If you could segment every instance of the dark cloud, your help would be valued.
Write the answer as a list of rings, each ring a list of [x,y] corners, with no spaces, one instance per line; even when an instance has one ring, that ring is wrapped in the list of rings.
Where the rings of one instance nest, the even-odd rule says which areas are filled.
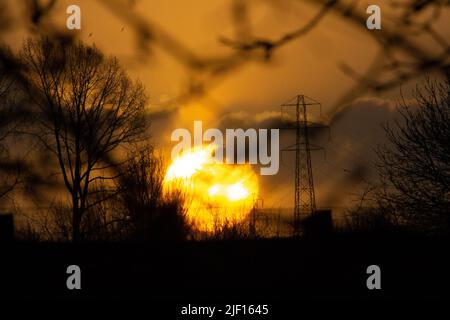
[[[393,122],[397,115],[395,102],[376,98],[366,98],[358,100],[329,121],[331,133],[329,140],[328,130],[311,129],[311,143],[323,146],[325,152],[312,152],[313,168],[317,202],[318,207],[328,206],[337,207],[347,205],[352,195],[367,182],[375,179],[376,174],[374,165],[376,158],[375,147],[379,144],[385,143],[386,139],[382,124]],[[261,177],[261,189],[267,205],[293,206],[294,166],[294,152],[283,152],[280,165],[280,172],[275,176]],[[252,116],[243,112],[225,114],[221,119],[222,126],[250,128],[272,128],[280,127],[280,117],[275,113],[263,113]],[[293,132],[281,135],[280,145],[285,146],[294,141]]]
[[[245,129],[252,128],[259,129],[263,128],[272,129],[279,128],[283,127],[283,123],[279,111],[266,111],[259,113],[252,113],[244,111],[232,111],[221,115],[218,124],[219,129],[234,128],[240,128]]]

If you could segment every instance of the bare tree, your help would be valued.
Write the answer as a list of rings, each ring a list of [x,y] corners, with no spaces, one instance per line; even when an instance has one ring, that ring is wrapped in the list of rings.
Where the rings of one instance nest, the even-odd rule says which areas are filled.
[[[448,229],[450,225],[450,85],[449,81],[441,83],[428,81],[424,88],[416,89],[416,106],[412,106],[410,102],[403,101],[399,110],[403,121],[398,121],[394,127],[386,126],[386,132],[391,145],[379,147],[379,171],[382,183],[382,189],[378,194],[379,200],[383,207],[398,215],[404,221],[414,224],[422,229],[426,228],[434,232],[438,229]]]
[[[3,64],[0,64],[0,171],[1,175],[0,180],[0,200],[9,195],[19,183],[20,164],[10,159],[10,156],[6,141],[12,134],[20,121],[19,113],[16,107],[15,90],[14,86],[15,86],[14,80],[5,73]]]
[[[116,59],[105,57],[97,48],[74,42],[52,41],[47,38],[38,40],[27,40],[21,52],[21,59],[25,69],[24,74],[30,99],[37,110],[35,115],[37,131],[28,132],[38,139],[57,159],[65,186],[71,197],[72,211],[72,240],[75,242],[81,239],[80,228],[83,217],[87,210],[99,202],[89,202],[90,185],[94,182],[116,179],[116,174],[110,170],[114,165],[111,155],[123,143],[133,143],[143,138],[146,125],[144,115],[146,99],[143,86],[130,80],[120,66]]]

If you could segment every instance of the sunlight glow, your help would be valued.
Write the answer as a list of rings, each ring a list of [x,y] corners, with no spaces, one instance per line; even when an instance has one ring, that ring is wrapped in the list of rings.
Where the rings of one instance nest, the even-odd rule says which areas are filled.
[[[236,201],[244,199],[248,197],[249,195],[249,191],[243,186],[242,182],[239,182],[234,184],[227,187],[227,196],[230,201]]]
[[[213,148],[207,146],[200,149],[194,149],[173,160],[167,170],[164,182],[165,189],[175,185],[182,189],[186,196],[185,203],[187,210],[187,217],[199,231],[211,231],[216,227],[229,223],[238,222],[246,218],[252,207],[254,198],[258,195],[258,180],[250,165],[246,164],[234,165],[219,163],[212,158]]]

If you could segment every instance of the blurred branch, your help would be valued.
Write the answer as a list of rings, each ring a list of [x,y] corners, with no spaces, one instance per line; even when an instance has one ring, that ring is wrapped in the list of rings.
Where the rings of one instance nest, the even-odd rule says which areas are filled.
[[[222,35],[218,40],[227,47],[234,49],[231,53],[225,53],[220,55],[206,56],[188,48],[184,39],[178,39],[151,20],[141,15],[128,0],[96,0],[124,23],[130,27],[136,36],[137,49],[142,60],[148,58],[154,46],[158,46],[175,59],[187,69],[189,81],[184,92],[174,99],[166,102],[166,106],[176,104],[207,95],[209,91],[239,68],[252,61],[270,62],[277,49],[300,39],[311,32],[330,14],[335,14],[377,41],[382,57],[378,56],[365,73],[357,76],[350,65],[343,63],[339,64],[346,74],[355,79],[355,85],[339,99],[331,110],[331,114],[337,112],[356,97],[367,92],[381,92],[395,87],[426,72],[445,69],[449,64],[450,47],[447,41],[437,30],[434,24],[449,5],[450,0],[424,0],[390,1],[385,5],[392,8],[394,13],[382,13],[388,23],[384,23],[382,32],[366,30],[367,13],[358,7],[360,1],[328,0],[301,0],[303,2],[319,9],[303,26],[280,35],[274,39],[253,36],[250,21],[250,15],[253,4],[242,0],[231,0],[229,8],[234,30],[234,39]],[[44,1],[29,0],[27,4],[33,14],[30,23],[43,32],[49,33],[50,26],[45,28],[40,23],[54,8],[57,0]],[[427,46],[415,42],[418,35],[429,37],[441,49],[439,54],[430,53]],[[61,37],[71,41],[69,36],[52,31],[54,37]],[[378,62],[383,59],[389,62],[389,69]],[[426,10],[431,15],[424,20],[422,16]],[[285,0],[270,3],[277,5],[284,4]],[[405,58],[396,58],[396,53],[401,53]]]
[[[303,36],[310,32],[315,27],[319,24],[326,15],[339,0],[327,0],[322,6],[319,12],[309,21],[303,26],[296,30],[287,33],[281,36],[277,40],[259,39],[255,39],[248,42],[236,41],[230,39],[225,37],[221,37],[220,40],[222,43],[235,49],[242,51],[249,51],[261,49],[264,53],[265,58],[269,60],[274,50],[279,48],[286,44]]]

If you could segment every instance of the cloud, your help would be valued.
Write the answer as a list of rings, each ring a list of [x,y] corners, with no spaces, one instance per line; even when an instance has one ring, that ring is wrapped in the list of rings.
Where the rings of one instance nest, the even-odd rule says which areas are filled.
[[[234,128],[243,128],[241,129],[253,128],[257,129],[264,128],[271,129],[278,128],[282,127],[282,123],[280,113],[276,111],[266,111],[259,113],[253,114],[249,112],[243,111],[234,111],[222,114],[219,119],[218,124],[219,129]]]
[[[367,182],[376,178],[375,166],[376,156],[375,150],[376,146],[387,142],[382,124],[394,121],[397,116],[395,101],[376,98],[364,98],[356,101],[342,112],[336,115],[329,121],[331,133],[330,140],[328,140],[328,131],[317,131],[311,135],[311,143],[323,146],[325,152],[312,152],[312,161],[317,203],[318,207],[337,207],[349,205],[353,194]],[[295,157],[294,152],[283,154],[278,176],[260,178],[267,206],[276,206],[281,203],[285,206],[292,206],[294,202],[294,173]],[[293,133],[282,136],[281,145],[286,145],[288,141],[292,141]],[[245,118],[240,113],[240,118]]]
[[[396,101],[372,97],[366,97],[357,100],[342,111],[321,122],[329,125],[330,131],[326,129],[310,129],[309,133],[311,144],[324,147],[324,152],[312,152],[313,168],[317,202],[318,207],[336,207],[348,205],[353,194],[368,181],[374,180],[376,174],[374,164],[376,156],[375,151],[376,146],[387,142],[382,124],[392,122],[397,117],[396,106]],[[260,184],[261,196],[265,199],[265,207],[288,207],[294,205],[294,176],[295,154],[291,152],[283,152],[281,156],[280,171],[276,176],[260,176]],[[257,113],[246,110],[239,110],[235,107],[218,115],[217,127],[221,130],[239,128],[269,129],[282,128],[286,126],[286,122],[282,121],[279,110],[268,110]],[[157,131],[167,129],[169,123],[175,119],[176,109],[161,110]],[[294,130],[281,131],[280,144],[281,149],[296,142]]]

